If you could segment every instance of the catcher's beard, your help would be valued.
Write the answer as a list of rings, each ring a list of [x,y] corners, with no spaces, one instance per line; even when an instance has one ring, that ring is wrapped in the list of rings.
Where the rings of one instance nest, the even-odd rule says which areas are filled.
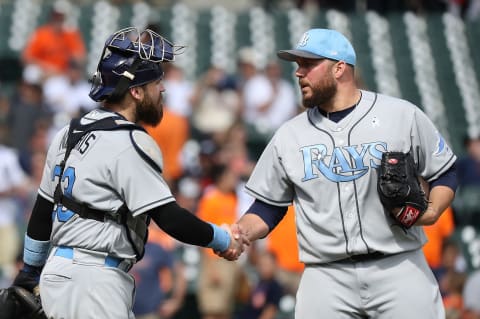
[[[160,93],[158,99],[155,103],[149,94],[145,94],[144,99],[137,104],[136,111],[136,118],[138,122],[142,122],[149,125],[154,126],[160,122],[163,117],[163,106],[161,94]]]
[[[312,85],[311,86],[312,92],[312,96],[309,98],[303,97],[303,103],[304,107],[309,108],[320,107],[321,109],[323,105],[329,104],[337,92],[337,85],[333,76],[329,74],[329,75],[317,83]]]

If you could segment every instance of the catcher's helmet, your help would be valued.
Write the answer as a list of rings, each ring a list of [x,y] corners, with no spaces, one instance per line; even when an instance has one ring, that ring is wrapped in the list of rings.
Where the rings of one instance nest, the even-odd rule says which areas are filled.
[[[184,46],[175,46],[172,43],[153,31],[148,29],[142,32],[136,28],[130,27],[118,31],[112,34],[106,41],[97,69],[92,79],[92,86],[89,96],[95,101],[99,101],[121,97],[125,93],[128,88],[143,85],[156,80],[163,76],[163,71],[160,63],[174,61],[175,55],[179,54],[183,52]]]

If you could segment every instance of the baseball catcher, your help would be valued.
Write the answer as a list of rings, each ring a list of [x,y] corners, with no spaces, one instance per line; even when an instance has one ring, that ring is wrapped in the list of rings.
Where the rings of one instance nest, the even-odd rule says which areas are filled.
[[[31,292],[21,287],[14,286],[4,289],[0,289],[0,319],[47,319],[42,308],[39,295]]]
[[[406,228],[410,228],[421,216],[427,208],[428,202],[417,176],[414,161],[411,153],[395,152],[383,152],[378,178],[378,191],[381,201],[384,206],[400,224]]]

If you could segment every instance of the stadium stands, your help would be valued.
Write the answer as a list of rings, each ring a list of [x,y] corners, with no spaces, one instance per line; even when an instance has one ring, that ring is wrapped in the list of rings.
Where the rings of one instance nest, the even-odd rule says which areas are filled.
[[[89,49],[87,72],[92,73],[99,52],[100,42],[109,32],[122,26],[133,25],[145,28],[145,20],[157,24],[163,34],[179,43],[187,41],[188,49],[177,61],[186,68],[188,77],[194,78],[205,71],[213,61],[226,65],[228,70],[235,71],[235,54],[240,47],[252,46],[259,51],[259,64],[263,65],[279,49],[293,45],[303,29],[313,26],[340,29],[350,37],[359,54],[358,69],[366,88],[386,93],[395,93],[421,106],[434,120],[446,136],[457,153],[463,152],[462,141],[465,134],[479,132],[480,111],[478,85],[480,74],[480,55],[474,53],[479,51],[480,21],[466,23],[450,15],[437,13],[423,17],[407,13],[396,13],[384,17],[372,12],[347,14],[332,10],[313,13],[292,9],[268,13],[260,8],[253,8],[246,11],[232,12],[217,6],[208,10],[196,11],[182,4],[158,8],[142,2],[115,6],[105,1],[99,1],[94,4],[75,6],[69,21],[80,28]],[[0,49],[1,82],[8,84],[20,76],[18,59],[24,44],[32,30],[46,20],[49,5],[40,6],[30,5],[28,1],[5,1],[0,4]],[[283,63],[286,77],[292,80],[293,65]],[[176,25],[176,33],[172,34],[172,25]],[[228,34],[222,37],[223,29]]]
[[[68,22],[80,29],[88,49],[87,73],[92,75],[106,35],[122,27],[135,26],[145,29],[147,22],[155,25],[161,34],[179,44],[187,46],[185,53],[176,60],[184,69],[188,79],[195,80],[208,69],[211,64],[219,64],[232,73],[236,71],[236,54],[241,47],[251,46],[257,50],[259,57],[258,64],[263,67],[269,59],[275,58],[275,51],[295,45],[304,30],[313,27],[338,29],[349,37],[357,51],[358,72],[365,88],[404,98],[420,106],[435,122],[457,154],[464,155],[463,139],[467,135],[480,135],[480,21],[466,22],[447,13],[433,13],[423,16],[406,13],[393,13],[383,17],[374,12],[356,13],[344,13],[333,10],[307,12],[296,9],[287,9],[267,12],[258,6],[241,12],[217,6],[201,10],[193,9],[182,3],[170,6],[154,7],[147,2],[135,1],[115,6],[110,1],[92,1],[87,4],[80,1],[73,6],[68,18]],[[0,87],[2,95],[8,94],[11,88],[22,75],[20,56],[23,48],[31,32],[46,21],[51,7],[51,1],[3,0],[0,4]],[[463,212],[454,236],[461,245],[469,269],[480,268],[480,217],[477,210],[480,202],[479,189],[459,193],[453,207]],[[294,64],[281,61],[285,78],[294,81]],[[283,318],[289,318],[293,302],[287,298],[283,303]]]

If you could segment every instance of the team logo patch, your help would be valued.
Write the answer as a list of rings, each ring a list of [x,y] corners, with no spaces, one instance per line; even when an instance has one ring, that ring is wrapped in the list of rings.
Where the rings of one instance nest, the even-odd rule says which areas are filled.
[[[299,42],[298,41],[297,47],[302,47],[306,45],[307,45],[307,43],[309,39],[309,35],[308,33],[304,33],[302,36],[302,37]]]
[[[443,151],[447,149],[448,147],[444,139],[440,133],[438,131],[437,134],[437,148],[433,155],[436,156],[440,155]]]

